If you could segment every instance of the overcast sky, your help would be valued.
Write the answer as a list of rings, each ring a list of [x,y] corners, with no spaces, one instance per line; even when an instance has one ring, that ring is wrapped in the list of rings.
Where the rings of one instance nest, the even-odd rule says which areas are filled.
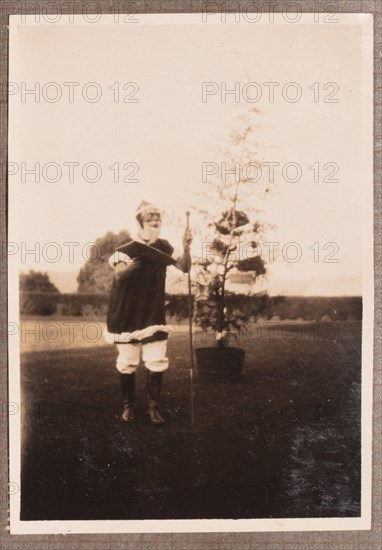
[[[269,269],[267,286],[272,293],[307,294],[361,294],[363,231],[366,220],[361,201],[370,195],[370,171],[365,170],[370,159],[365,153],[365,108],[369,108],[372,100],[363,75],[361,25],[245,24],[109,24],[29,24],[14,24],[11,37],[10,160],[9,194],[10,204],[10,238],[20,268],[59,272],[77,272],[84,262],[83,247],[108,231],[135,230],[134,212],[141,199],[154,201],[168,213],[162,234],[179,248],[182,232],[172,224],[178,216],[183,221],[185,209],[191,209],[191,223],[198,227],[201,223],[195,208],[201,204],[197,192],[205,186],[202,180],[202,162],[223,162],[221,151],[240,117],[254,106],[259,110],[254,137],[259,161],[279,163],[266,200],[254,192],[252,204],[261,209],[261,219],[276,226],[267,232],[265,240],[280,243],[275,261],[270,263],[269,246],[262,247]],[[302,255],[299,262],[287,261],[281,253],[283,246],[297,242]],[[43,246],[54,241],[63,249],[59,261],[48,261],[56,252]],[[236,81],[240,93],[237,103],[233,94],[221,101],[222,88],[233,89]],[[32,248],[40,243],[40,257],[22,254],[22,247]],[[282,173],[288,163],[299,164],[300,181],[291,182],[297,171],[292,167]],[[202,101],[203,82],[210,82],[211,94]],[[24,169],[31,169],[38,162],[40,182]],[[63,172],[56,182],[50,181],[59,173],[47,163],[56,163]],[[70,258],[68,242],[77,243],[74,258]],[[40,84],[39,97],[25,92]],[[196,255],[202,248],[197,238],[192,247]],[[97,163],[98,175],[90,164],[83,175],[86,163]],[[286,248],[292,260],[297,248]],[[75,175],[70,183],[69,166]],[[122,182],[123,177],[139,180]],[[256,93],[262,97],[253,104]],[[135,83],[124,90],[124,83]],[[92,101],[98,92],[100,101]],[[262,180],[269,178],[265,170]],[[302,96],[294,102],[296,93]],[[273,88],[274,100],[269,99]]]

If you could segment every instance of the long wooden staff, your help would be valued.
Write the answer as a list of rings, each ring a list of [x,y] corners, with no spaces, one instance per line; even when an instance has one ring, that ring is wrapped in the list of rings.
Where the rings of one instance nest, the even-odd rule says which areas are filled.
[[[194,363],[193,350],[193,334],[192,319],[193,315],[192,306],[191,280],[191,272],[190,274],[191,266],[191,256],[190,254],[188,265],[188,294],[189,316],[189,330],[190,352],[191,365],[190,372],[191,398],[191,423],[194,424],[194,403],[193,380]],[[189,224],[190,212],[186,210],[186,227],[187,231],[190,227]]]

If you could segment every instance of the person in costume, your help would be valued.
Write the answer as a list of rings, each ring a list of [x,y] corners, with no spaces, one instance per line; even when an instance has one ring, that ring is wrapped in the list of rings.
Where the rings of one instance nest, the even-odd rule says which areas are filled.
[[[165,422],[158,409],[160,395],[164,371],[169,368],[169,361],[166,355],[168,335],[171,329],[166,325],[165,312],[165,292],[166,264],[149,258],[139,257],[132,259],[125,253],[117,251],[109,258],[109,265],[115,270],[109,301],[106,336],[107,341],[115,343],[118,349],[116,368],[120,372],[123,401],[122,419],[126,422],[133,422],[136,416],[135,395],[135,374],[139,364],[141,355],[147,372],[146,385],[148,412],[152,423],[161,425]],[[148,245],[172,257],[175,250],[167,240],[159,238],[162,222],[162,212],[152,203],[142,201],[135,212],[139,227],[138,233],[134,240]],[[175,266],[186,274],[190,266],[190,245],[192,241],[191,231],[187,228],[183,236],[183,255],[175,258]]]

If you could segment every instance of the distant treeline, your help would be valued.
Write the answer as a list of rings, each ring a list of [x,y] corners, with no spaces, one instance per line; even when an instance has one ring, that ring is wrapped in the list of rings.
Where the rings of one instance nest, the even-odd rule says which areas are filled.
[[[336,320],[341,321],[362,319],[362,297],[316,297],[284,296],[271,297],[266,294],[262,293],[251,296],[240,294],[229,294],[226,299],[240,311],[245,312],[253,320],[260,318],[282,320],[286,319],[297,320]],[[20,292],[20,313],[24,315],[47,315],[93,317],[93,316],[106,317],[108,301],[108,294],[93,294],[41,292]],[[168,317],[178,322],[185,320],[188,316],[188,295],[171,295],[167,294],[166,299],[166,309]]]

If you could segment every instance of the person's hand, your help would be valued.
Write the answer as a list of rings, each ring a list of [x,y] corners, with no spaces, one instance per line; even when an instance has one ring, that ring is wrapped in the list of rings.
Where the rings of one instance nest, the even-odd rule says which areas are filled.
[[[132,270],[135,271],[142,267],[143,263],[143,259],[141,257],[137,257],[135,258],[134,258],[132,263],[130,265],[132,266]]]
[[[192,233],[190,229],[186,229],[184,234],[183,237],[182,243],[183,245],[184,251],[189,251],[193,238]]]
[[[142,259],[137,257],[130,262],[126,265],[124,262],[120,262],[116,265],[115,270],[115,276],[117,280],[123,280],[129,278],[134,272],[139,270],[142,267],[143,263]]]

